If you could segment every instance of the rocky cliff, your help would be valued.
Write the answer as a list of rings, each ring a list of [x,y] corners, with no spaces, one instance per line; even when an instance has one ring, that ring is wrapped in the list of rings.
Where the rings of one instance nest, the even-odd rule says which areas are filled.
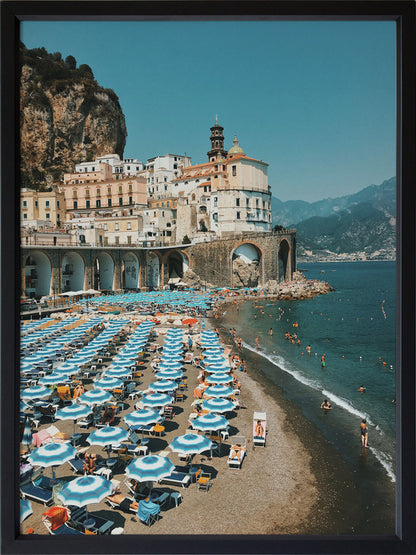
[[[77,68],[75,59],[69,55],[64,61],[59,53],[50,54],[43,48],[29,50],[21,43],[21,84],[20,105],[21,155],[21,186],[38,189],[45,188],[45,179],[50,174],[55,182],[65,173],[74,172],[74,164],[85,161],[90,161],[103,154],[116,153],[122,158],[127,134],[125,119],[116,94],[112,90],[100,87],[94,78],[91,68],[84,64]]]

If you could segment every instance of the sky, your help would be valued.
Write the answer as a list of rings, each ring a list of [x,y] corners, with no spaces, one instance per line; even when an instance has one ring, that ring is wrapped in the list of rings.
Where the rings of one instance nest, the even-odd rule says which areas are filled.
[[[28,48],[45,47],[48,52],[61,52],[64,59],[69,55],[75,56],[78,65],[86,64],[90,66],[99,85],[115,90],[126,119],[128,135],[123,157],[134,157],[145,163],[151,157],[171,153],[191,156],[193,164],[208,162],[210,129],[218,116],[218,123],[224,127],[225,149],[230,149],[235,133],[245,154],[269,163],[268,178],[272,194],[282,200],[304,200],[310,202],[351,194],[371,184],[379,184],[396,174],[396,31],[394,22],[380,21],[284,21],[112,21],[26,21],[21,24],[21,39]]]

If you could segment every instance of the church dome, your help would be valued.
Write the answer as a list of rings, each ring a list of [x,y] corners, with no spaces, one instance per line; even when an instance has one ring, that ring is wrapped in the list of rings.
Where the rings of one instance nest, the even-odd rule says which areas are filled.
[[[233,146],[229,149],[228,154],[229,156],[233,156],[241,154],[243,155],[245,154],[243,150],[239,145],[239,144],[236,134],[233,141]]]

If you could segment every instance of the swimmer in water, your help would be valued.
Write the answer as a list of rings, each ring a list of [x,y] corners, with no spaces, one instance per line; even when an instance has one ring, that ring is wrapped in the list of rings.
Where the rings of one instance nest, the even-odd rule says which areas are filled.
[[[274,335],[273,334],[273,330],[274,329],[270,328],[269,333],[270,336]]]
[[[325,367],[325,359],[326,355],[324,353],[321,357],[321,366],[324,367]]]
[[[309,344],[306,348],[307,353],[310,355],[311,353],[311,347]]]
[[[325,399],[322,403],[321,402],[320,408],[326,410],[330,410],[332,409],[332,405],[330,404],[328,400]]]
[[[361,385],[358,390],[360,393],[364,393],[365,392],[365,388]]]

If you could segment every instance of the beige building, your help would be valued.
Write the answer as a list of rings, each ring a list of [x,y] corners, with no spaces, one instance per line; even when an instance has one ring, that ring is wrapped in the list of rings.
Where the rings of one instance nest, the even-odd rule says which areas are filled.
[[[64,193],[66,207],[69,218],[78,217],[100,216],[113,215],[117,213],[121,210],[127,210],[130,216],[138,208],[147,206],[147,199],[146,182],[145,178],[137,176],[117,176],[100,181],[85,178],[90,174],[83,174],[66,174],[67,179],[61,187],[61,189]]]
[[[24,188],[21,189],[21,226],[34,228],[38,229],[43,228],[61,228],[63,223],[66,219],[66,210],[65,195],[58,191],[56,187],[52,187],[51,191],[40,191]]]
[[[179,178],[173,181],[172,188],[176,189],[179,198],[177,213],[177,237],[180,241],[185,235],[194,241],[204,241],[213,236],[221,237],[248,232],[271,232],[271,194],[267,176],[268,164],[262,161],[247,156],[239,145],[237,137],[234,138],[233,145],[228,152],[224,150],[223,128],[216,123],[211,129],[211,149],[208,153],[209,162],[185,168]]]

